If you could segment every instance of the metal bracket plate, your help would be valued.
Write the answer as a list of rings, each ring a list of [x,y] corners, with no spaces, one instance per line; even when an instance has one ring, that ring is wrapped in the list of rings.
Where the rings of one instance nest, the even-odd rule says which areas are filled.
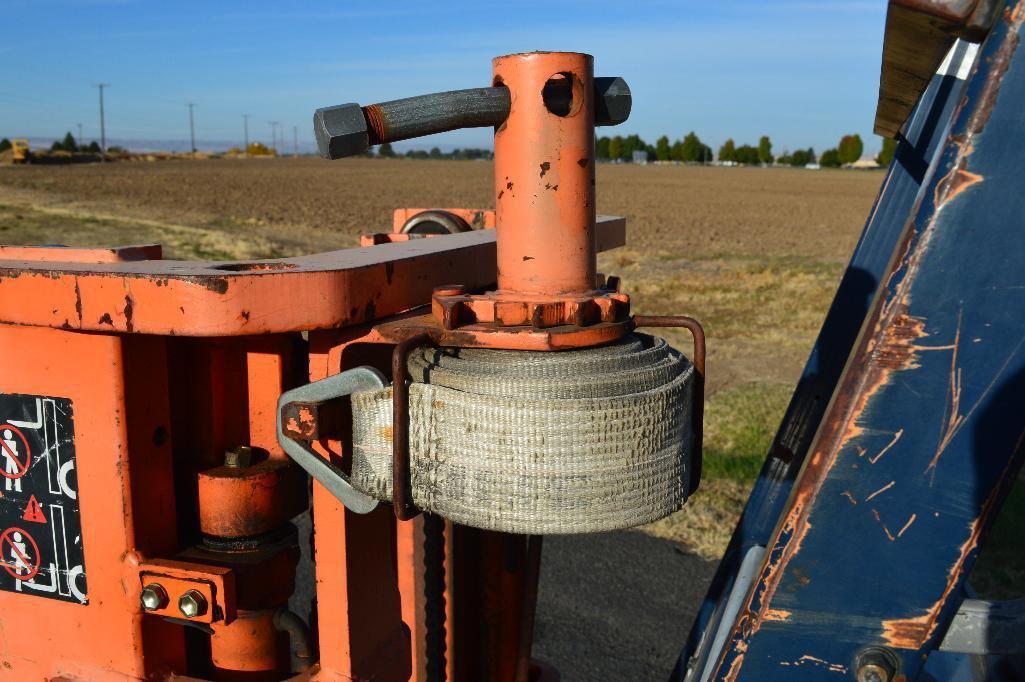
[[[358,491],[352,486],[348,475],[336,465],[320,455],[307,443],[292,439],[284,433],[282,417],[286,405],[293,402],[315,402],[340,398],[357,392],[381,389],[387,384],[384,376],[373,367],[361,366],[288,391],[279,398],[276,429],[278,442],[287,454],[301,467],[323,486],[350,511],[361,514],[368,513],[377,507],[378,501]]]

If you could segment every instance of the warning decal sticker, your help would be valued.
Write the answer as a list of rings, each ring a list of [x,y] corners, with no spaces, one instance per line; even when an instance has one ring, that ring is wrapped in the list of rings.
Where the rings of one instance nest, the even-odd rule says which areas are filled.
[[[88,603],[78,498],[72,403],[69,399],[30,395],[0,394],[0,541],[0,590],[84,604]]]

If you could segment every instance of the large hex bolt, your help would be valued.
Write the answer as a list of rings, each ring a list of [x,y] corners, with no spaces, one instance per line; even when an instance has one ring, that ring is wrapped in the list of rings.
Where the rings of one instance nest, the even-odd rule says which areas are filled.
[[[364,106],[353,103],[317,109],[314,115],[314,131],[320,153],[324,158],[335,159],[366,153],[372,145],[409,139],[463,128],[498,127],[510,116],[512,98],[509,89],[504,84],[493,87],[466,89],[423,95]],[[632,106],[632,96],[626,81],[619,77],[598,77],[593,79],[595,105],[593,114],[596,127],[617,125],[627,120]],[[551,95],[564,102],[571,92],[557,89]]]
[[[632,107],[632,96],[629,86],[622,77],[596,77],[594,81],[595,93],[595,113],[596,125],[603,126],[617,125],[626,121],[630,114]]]
[[[314,130],[319,150],[325,158],[335,159],[362,154],[370,149],[370,143],[366,120],[359,104],[351,103],[317,109],[314,115]]]
[[[187,618],[196,618],[205,614],[207,610],[208,604],[206,599],[203,594],[196,590],[189,590],[180,597],[178,604],[180,613]]]
[[[169,600],[168,595],[163,586],[158,583],[151,583],[144,586],[140,595],[140,599],[143,609],[147,611],[153,611],[161,609],[167,606]]]

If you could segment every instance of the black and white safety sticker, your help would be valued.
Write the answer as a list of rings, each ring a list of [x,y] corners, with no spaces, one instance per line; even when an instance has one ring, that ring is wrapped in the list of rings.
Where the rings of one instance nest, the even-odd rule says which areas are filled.
[[[0,590],[84,604],[88,602],[78,494],[72,402],[67,398],[0,393],[0,542]]]

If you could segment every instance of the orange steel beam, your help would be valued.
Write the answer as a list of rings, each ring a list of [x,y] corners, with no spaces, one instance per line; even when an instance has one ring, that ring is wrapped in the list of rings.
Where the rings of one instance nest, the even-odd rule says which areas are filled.
[[[496,281],[495,230],[480,230],[433,239],[426,239],[291,258],[232,262],[194,262],[155,260],[108,263],[55,262],[35,260],[0,260],[0,319],[7,323],[74,330],[183,336],[237,336],[336,328],[372,321],[428,302],[434,287],[456,279],[471,288],[486,287]],[[625,222],[620,218],[602,222],[607,241],[618,244],[617,234],[624,234]]]

